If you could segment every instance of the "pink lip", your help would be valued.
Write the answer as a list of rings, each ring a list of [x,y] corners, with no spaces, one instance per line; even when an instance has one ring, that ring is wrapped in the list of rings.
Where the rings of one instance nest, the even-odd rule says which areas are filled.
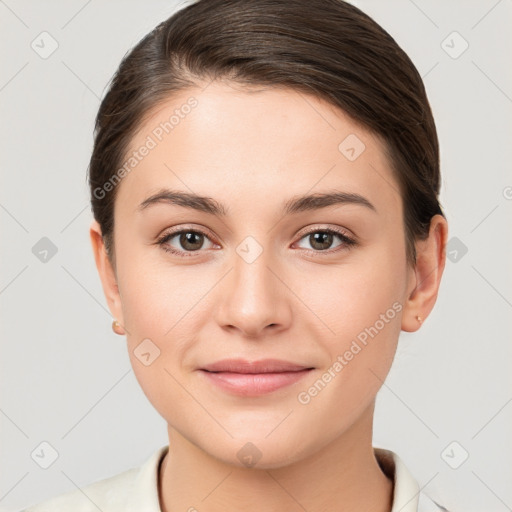
[[[284,361],[272,359],[251,362],[246,360],[236,359],[229,359],[216,362],[199,369],[210,381],[222,389],[231,393],[243,396],[256,396],[272,392],[285,386],[295,383],[309,373],[313,368]]]
[[[274,359],[267,359],[256,361],[250,361],[243,359],[224,359],[203,367],[200,369],[212,372],[229,372],[247,374],[276,373],[281,372],[292,372],[312,368],[307,366],[297,364],[282,360]]]

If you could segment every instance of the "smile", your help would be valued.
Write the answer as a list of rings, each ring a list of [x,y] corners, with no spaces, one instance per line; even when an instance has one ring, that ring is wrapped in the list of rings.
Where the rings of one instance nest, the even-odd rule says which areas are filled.
[[[271,373],[267,372],[261,373],[213,372],[201,369],[201,373],[208,379],[208,381],[224,391],[241,396],[257,396],[267,394],[297,382],[309,374],[312,368],[293,371],[287,371]]]

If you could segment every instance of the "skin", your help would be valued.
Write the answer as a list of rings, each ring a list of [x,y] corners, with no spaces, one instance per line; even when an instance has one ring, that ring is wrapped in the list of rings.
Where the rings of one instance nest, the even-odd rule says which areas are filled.
[[[416,243],[417,261],[413,267],[407,263],[402,200],[381,141],[328,102],[288,89],[247,90],[233,84],[214,82],[205,88],[191,88],[174,96],[153,110],[133,139],[131,150],[139,148],[154,129],[192,96],[199,104],[120,182],[114,212],[115,269],[107,256],[97,221],[91,223],[90,233],[94,256],[110,311],[125,329],[132,368],[145,394],[167,423],[170,449],[159,472],[159,499],[164,512],[196,509],[211,512],[231,510],[260,511],[390,511],[394,486],[379,468],[372,447],[372,427],[375,397],[392,364],[400,331],[416,331],[434,306],[445,261],[447,222],[439,214],[432,219],[429,238]],[[301,381],[259,397],[232,396],[209,383],[197,369],[208,363],[235,356],[251,360],[278,358],[316,368]],[[358,334],[374,324],[395,302],[401,309],[308,404],[299,403],[297,394],[310,388],[349,347]],[[208,196],[225,205],[229,214],[224,218],[163,202],[138,212],[137,205],[163,187]],[[358,204],[342,204],[283,216],[282,203],[297,195],[334,190],[360,194],[373,204],[376,211]],[[167,253],[155,240],[171,228],[202,230],[211,237],[198,240],[190,258]],[[340,228],[358,242],[348,247],[336,235],[322,252],[305,228],[330,228]],[[337,147],[350,134],[355,134],[367,147],[355,161],[349,161]],[[146,337],[160,349],[160,355],[146,367],[133,352]],[[237,253],[237,247],[250,235],[263,251],[251,264]],[[246,467],[236,454],[249,441],[262,453],[255,467]],[[166,243],[187,254],[178,236]]]

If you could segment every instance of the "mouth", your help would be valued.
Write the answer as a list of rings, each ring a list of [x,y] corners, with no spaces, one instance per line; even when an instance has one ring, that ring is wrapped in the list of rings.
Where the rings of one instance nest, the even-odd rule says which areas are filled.
[[[270,360],[252,361],[233,359],[219,361],[201,368],[200,372],[212,383],[225,392],[242,396],[258,396],[272,392],[297,382],[310,373],[315,368],[280,360]]]
[[[251,374],[274,373],[301,371],[307,369],[311,369],[311,367],[283,360],[273,359],[267,359],[256,361],[251,361],[243,359],[224,359],[202,367],[201,370],[212,372],[225,372],[245,374]]]

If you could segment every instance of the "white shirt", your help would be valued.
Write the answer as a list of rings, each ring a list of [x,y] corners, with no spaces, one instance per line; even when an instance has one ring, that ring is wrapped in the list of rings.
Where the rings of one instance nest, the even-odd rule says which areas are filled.
[[[156,451],[139,468],[132,468],[106,479],[95,482],[84,487],[55,497],[25,509],[20,512],[95,512],[99,509],[103,512],[161,512],[158,494],[158,477],[159,465],[168,450],[168,445],[160,448]],[[420,491],[419,486],[399,457],[394,452],[378,448],[373,448],[379,464],[386,475],[394,480],[393,503],[391,512],[442,512],[447,510],[437,504]]]

